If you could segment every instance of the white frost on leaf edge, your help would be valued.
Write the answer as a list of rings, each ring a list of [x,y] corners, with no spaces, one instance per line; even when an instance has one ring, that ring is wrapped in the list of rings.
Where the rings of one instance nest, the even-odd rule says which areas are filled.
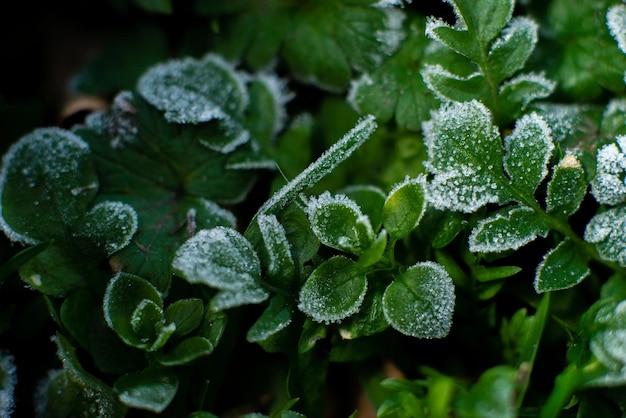
[[[607,12],[606,19],[606,23],[611,35],[612,35],[617,42],[620,50],[626,55],[626,6],[623,4],[619,4],[610,7]]]
[[[274,74],[267,72],[262,72],[255,76],[256,80],[264,85],[273,97],[274,101],[274,110],[276,117],[273,123],[273,134],[275,135],[283,129],[288,116],[285,108],[286,104],[294,98],[295,94],[288,90],[287,80],[281,78]]]
[[[438,76],[459,81],[465,82],[478,77],[483,77],[482,73],[477,71],[466,76],[460,76],[447,71],[444,67],[439,64],[435,64],[433,65],[429,64],[424,66],[420,72],[424,82],[430,91],[432,91],[439,100],[443,102],[451,101],[450,98],[443,95],[432,80],[432,76]]]
[[[522,104],[524,107],[534,100],[543,98],[549,96],[554,90],[557,83],[547,78],[543,72],[532,72],[530,73],[523,73],[506,81],[500,85],[499,90],[500,95],[505,89],[520,83],[527,82],[541,86],[545,91],[545,93],[536,92],[532,94],[526,95]]]
[[[368,87],[374,85],[374,81],[368,73],[362,73],[360,77],[356,79],[351,80],[348,92],[346,96],[346,100],[351,107],[358,113],[362,113],[362,110],[358,103],[358,99],[359,91],[362,87]]]

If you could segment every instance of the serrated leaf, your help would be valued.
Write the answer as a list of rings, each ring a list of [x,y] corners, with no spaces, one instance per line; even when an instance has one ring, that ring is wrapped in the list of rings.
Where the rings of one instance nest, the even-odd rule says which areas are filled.
[[[481,59],[481,51],[480,47],[473,38],[469,35],[467,30],[458,25],[456,27],[452,27],[442,20],[429,17],[426,23],[425,34],[431,38],[440,42],[456,52],[463,55],[476,62]]]
[[[201,323],[204,316],[204,305],[201,299],[191,298],[177,300],[168,306],[164,313],[166,323],[172,323],[176,325],[176,328],[171,337],[174,338],[185,335],[195,330]]]
[[[256,342],[263,341],[287,327],[292,322],[292,314],[293,308],[284,297],[278,295],[272,298],[268,306],[259,318],[248,331],[246,338],[248,342]]]
[[[375,237],[374,232],[368,217],[362,213],[360,207],[345,195],[334,195],[327,192],[316,198],[311,198],[307,207],[307,212],[311,224],[311,228],[321,243],[330,247],[360,255],[373,244]]]
[[[491,114],[484,105],[474,100],[466,103],[452,103],[444,105],[434,114],[432,119],[424,124],[425,143],[428,150],[427,170],[434,175],[428,191],[429,202],[439,209],[449,209],[466,212],[472,212],[489,203],[499,202],[502,192],[502,184],[507,183],[501,170],[503,151],[498,129],[491,123]]]
[[[291,253],[291,245],[287,239],[286,233],[284,228],[273,214],[268,215],[260,214],[256,219],[263,242],[263,247],[258,252],[261,257],[261,262],[265,270],[266,280],[280,287],[287,287],[295,279],[295,265]]]
[[[173,370],[164,367],[152,366],[140,371],[125,375],[116,380],[114,387],[119,394],[119,398],[121,402],[129,407],[146,410],[157,413],[161,413],[171,402],[176,394],[179,384],[179,380]]]
[[[462,21],[456,24],[460,26],[464,25],[473,37],[475,37],[483,48],[500,33],[512,16],[514,5],[513,0],[489,0],[476,3],[470,0],[452,0],[451,2],[454,8],[457,18]]]
[[[174,272],[184,278],[191,283],[200,283],[220,289],[238,290],[246,284],[253,282],[261,277],[260,261],[250,243],[239,233],[233,229],[222,227],[218,227],[200,231],[179,248],[173,261]]]
[[[421,73],[424,80],[429,89],[433,91],[441,101],[445,101],[468,102],[477,98],[481,100],[487,98],[488,91],[486,81],[483,75],[477,72],[466,76],[460,76],[449,72],[440,65],[429,65],[425,66]]]
[[[420,176],[416,178],[406,177],[403,181],[393,186],[385,202],[382,212],[383,226],[392,239],[399,239],[403,238],[413,231],[417,226],[425,213],[427,204],[426,193],[426,180],[425,176]]]
[[[58,334],[52,338],[58,349],[58,355],[63,363],[63,370],[50,374],[48,379],[41,388],[38,408],[56,416],[79,416],[85,414],[89,416],[124,416],[127,412],[127,407],[120,402],[116,393],[108,385],[89,373],[82,367],[77,358],[75,349],[62,334]]]
[[[549,229],[542,218],[530,208],[523,206],[507,207],[484,219],[480,220],[469,236],[469,248],[471,252],[495,253],[510,250],[515,250],[533,241],[539,236],[546,236]]]
[[[66,233],[85,213],[90,202],[98,190],[98,180],[90,154],[89,146],[77,135],[59,128],[39,128],[24,136],[9,148],[4,156],[0,173],[0,208],[1,212],[0,225],[8,239],[26,244],[33,244],[55,238],[64,239]]]
[[[147,281],[137,276],[126,273],[117,273],[109,283],[105,292],[103,306],[105,319],[108,324],[126,344],[137,348],[150,350],[157,343],[163,332],[169,337],[172,331],[170,326],[166,325],[163,316],[162,306],[163,302],[160,293]]]
[[[138,218],[134,209],[129,205],[119,202],[115,202],[105,201],[98,204],[91,209],[81,220],[77,228],[77,235],[85,237],[94,242],[95,245],[104,249],[108,255],[112,254],[127,246],[131,241],[138,228]]]
[[[206,338],[199,336],[192,336],[176,343],[171,349],[159,351],[155,354],[155,359],[160,365],[170,367],[188,364],[201,357],[210,355],[214,350],[214,345]]]
[[[573,287],[582,281],[590,272],[587,257],[581,250],[579,245],[566,238],[544,256],[544,258],[537,268],[534,284],[535,290],[539,293],[561,290]]]
[[[500,37],[494,41],[489,50],[487,61],[487,65],[493,78],[493,82],[498,84],[502,81],[510,77],[523,67],[533,50],[538,40],[538,24],[530,18],[521,16],[510,20],[507,26],[502,32]]]
[[[626,148],[626,136],[621,135],[616,138],[616,143],[603,146],[597,153],[596,158],[596,173],[591,182],[591,192],[597,201],[602,204],[616,205],[626,201],[626,154],[623,152]]]
[[[312,272],[300,291],[298,308],[318,322],[330,323],[340,321],[358,311],[364,299],[367,288],[367,280],[364,273],[353,261],[341,256],[335,256],[325,261]]]
[[[362,114],[372,114],[382,123],[394,119],[399,128],[414,131],[421,129],[421,123],[428,119],[430,110],[437,106],[438,102],[429,92],[420,73],[424,60],[428,54],[429,41],[423,34],[423,20],[415,20],[410,25],[407,37],[401,45],[400,49],[392,56],[383,62],[375,71],[362,74],[358,79],[351,82],[348,100],[352,107]]]
[[[595,215],[587,225],[584,234],[584,240],[594,244],[599,254],[604,260],[615,261],[622,267],[626,267],[626,207],[619,206],[600,213]]]
[[[546,209],[548,213],[566,217],[570,216],[577,211],[587,192],[587,183],[584,169],[581,163],[575,155],[570,153],[566,153],[562,160],[554,167],[552,176],[547,186],[546,203]]]
[[[503,108],[498,110],[500,114],[508,115],[513,118],[518,117],[521,113],[531,102],[545,98],[551,94],[555,88],[556,84],[552,81],[546,78],[543,74],[527,73],[523,73],[507,81],[500,85],[498,93],[498,103]]]
[[[550,129],[546,122],[535,113],[524,116],[516,122],[513,132],[504,139],[505,154],[504,159],[504,167],[512,182],[514,187],[532,199],[537,188],[548,173],[547,166],[554,148]]]
[[[385,290],[382,301],[384,315],[393,328],[404,334],[420,338],[443,338],[448,334],[451,328],[455,299],[454,286],[451,278],[444,268],[436,263],[428,261],[416,264],[399,275]]]

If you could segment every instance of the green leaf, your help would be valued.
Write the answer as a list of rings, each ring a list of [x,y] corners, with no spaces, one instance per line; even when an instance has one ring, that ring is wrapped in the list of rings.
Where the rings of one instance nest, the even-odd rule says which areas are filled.
[[[330,247],[359,255],[371,247],[375,239],[374,232],[368,217],[363,214],[359,206],[345,195],[334,195],[327,192],[321,195],[310,199],[306,210],[311,224],[311,228],[321,243]]]
[[[52,296],[63,296],[73,290],[87,285],[89,279],[84,277],[77,265],[79,261],[75,254],[74,249],[67,248],[53,243],[37,255],[25,263],[19,268],[19,272],[21,279],[34,289],[44,294]]]
[[[496,366],[484,372],[476,383],[465,396],[461,397],[459,410],[463,416],[471,417],[496,418],[514,418],[518,416],[516,402],[516,394],[520,383],[517,377],[517,370],[510,366]]]
[[[161,350],[155,353],[155,359],[160,365],[168,367],[186,365],[201,357],[209,355],[213,352],[215,347],[212,342],[206,338],[199,336],[193,336],[176,343],[171,349],[167,349]]]
[[[184,243],[177,251],[172,264],[175,273],[189,282],[203,284],[226,292],[216,296],[215,307],[232,307],[250,303],[259,303],[266,299],[268,295],[257,282],[261,277],[261,269],[260,262],[256,253],[249,242],[239,233],[233,229],[222,227],[217,227],[212,229],[199,231],[196,235]]]
[[[104,297],[104,313],[106,322],[126,344],[137,348],[150,350],[158,342],[161,334],[165,333],[169,337],[176,327],[171,324],[165,324],[162,308],[163,302],[160,294],[149,282],[137,276],[126,273],[118,273],[108,284]]]
[[[519,70],[521,70],[534,49],[538,39],[538,24],[533,20],[527,17],[514,17],[502,32],[500,37],[491,45],[487,59],[486,67],[488,68],[494,83],[498,84],[504,80],[512,76]]]
[[[477,98],[483,102],[487,100],[488,94],[487,85],[483,75],[477,72],[471,74],[467,76],[460,76],[449,72],[440,65],[429,65],[425,66],[421,73],[424,80],[429,89],[433,91],[441,101],[445,101],[468,102]]]
[[[204,316],[204,306],[201,299],[193,298],[189,298],[187,299],[181,299],[169,305],[165,311],[165,322],[169,324],[171,323],[175,324],[176,328],[172,336],[173,339],[187,334],[195,330],[201,323]]]
[[[626,150],[626,136],[618,135],[615,142],[604,146],[597,152],[596,159],[596,173],[591,182],[591,192],[597,201],[602,204],[615,205],[622,203],[626,200],[626,155],[623,150]]]
[[[63,363],[63,370],[51,373],[48,380],[44,382],[39,391],[38,408],[53,416],[126,416],[127,408],[119,400],[113,389],[97,378],[85,371],[78,361],[75,350],[66,338],[58,334],[52,338],[58,348],[58,355]]]
[[[34,257],[35,257],[48,248],[52,241],[48,241],[36,245],[28,247],[20,251],[3,264],[0,267],[0,284],[9,277],[23,265]]]
[[[371,287],[368,291],[359,311],[354,315],[343,320],[339,326],[339,332],[342,338],[347,340],[376,334],[383,331],[390,326],[383,312],[383,303],[382,301],[385,288],[383,282],[375,279],[370,281]]]
[[[157,413],[163,412],[171,402],[176,394],[179,384],[178,378],[172,370],[167,368],[155,366],[151,366],[141,371],[125,375],[116,380],[114,387],[119,394],[119,398],[122,403],[130,407],[146,410]]]
[[[443,338],[448,334],[451,328],[455,299],[454,286],[451,278],[444,268],[436,263],[428,261],[416,264],[399,275],[386,289],[383,296],[383,311],[386,318],[393,328],[404,334],[420,338]]]
[[[222,337],[227,325],[227,317],[225,313],[221,312],[214,312],[207,308],[198,334],[198,335],[203,337],[212,343],[213,346],[217,346]]]
[[[3,159],[2,169],[0,173],[0,208],[1,212],[0,225],[9,239],[26,244],[35,244],[39,242],[57,238],[63,240],[73,225],[81,219],[98,189],[98,179],[91,159],[88,145],[80,138],[71,132],[56,128],[39,128],[24,136],[9,148]]]
[[[462,23],[458,23],[465,26],[470,34],[475,37],[483,49],[492,40],[497,36],[511,18],[513,12],[514,4],[513,0],[490,0],[482,1],[478,4],[470,0],[453,0],[451,1],[458,19],[461,19]]]
[[[626,207],[619,206],[600,213],[595,215],[587,225],[584,234],[584,240],[594,244],[599,254],[604,260],[615,261],[622,267],[626,267]]]
[[[502,192],[502,185],[507,182],[501,171],[503,152],[499,131],[491,122],[491,115],[484,105],[475,100],[467,103],[451,103],[443,105],[424,126],[425,141],[428,151],[427,169],[434,177],[428,190],[429,202],[439,209],[448,209],[466,212],[472,212],[489,203],[499,202]]]
[[[269,305],[258,319],[247,332],[246,340],[250,342],[257,342],[265,340],[275,334],[286,328],[292,321],[293,306],[283,297],[278,295],[271,299]]]
[[[325,261],[314,270],[301,288],[298,308],[316,321],[325,323],[336,322],[356,313],[359,309],[364,299],[367,288],[367,280],[364,273],[353,261],[341,256],[335,256]]]
[[[577,244],[570,239],[566,238],[544,256],[544,258],[537,268],[534,284],[535,290],[539,293],[561,290],[570,288],[581,282],[590,273],[587,257]]]
[[[502,209],[487,218],[480,220],[469,236],[469,248],[471,252],[482,252],[487,253],[500,252],[508,250],[515,250],[533,241],[539,236],[546,236],[549,229],[542,218],[531,209],[524,206],[510,206]]]
[[[288,288],[295,278],[295,265],[291,253],[291,246],[287,238],[285,230],[274,214],[267,215],[259,214],[256,218],[261,236],[263,240],[263,245],[257,251],[261,260],[261,264],[265,270],[266,280],[272,284],[284,288]]]
[[[304,323],[302,333],[299,340],[298,345],[298,353],[304,353],[312,349],[318,341],[323,339],[327,337],[328,326],[322,323],[316,322],[309,317],[307,317]]]
[[[293,201],[304,190],[312,186],[337,167],[340,163],[346,159],[368,139],[377,126],[373,116],[366,116],[359,121],[354,128],[344,135],[341,139],[322,154],[316,161],[311,164],[287,184],[277,191],[271,198],[267,200],[259,210],[257,214],[268,213],[274,213],[283,208]]]
[[[522,271],[522,268],[515,266],[502,266],[486,267],[481,265],[477,265],[472,268],[472,272],[475,277],[478,281],[483,283],[492,281],[499,280],[510,277]]]
[[[574,154],[567,153],[553,169],[553,173],[547,187],[546,204],[546,209],[548,213],[566,217],[570,216],[577,211],[587,192],[587,183],[584,169],[580,161]]]
[[[391,238],[396,240],[403,238],[409,234],[417,227],[425,212],[427,204],[426,199],[426,180],[425,176],[420,176],[416,178],[407,177],[402,181],[394,186],[387,197],[382,212],[383,225],[385,229],[389,234]]]
[[[482,51],[475,38],[471,36],[465,28],[459,27],[454,28],[442,20],[429,17],[426,23],[425,33],[429,37],[445,45],[459,54],[463,55],[477,63],[481,58]]]
[[[519,192],[524,194],[532,199],[537,188],[548,173],[547,166],[554,148],[549,127],[543,119],[535,113],[524,116],[516,122],[514,131],[504,139],[505,154],[504,159],[504,167],[512,182]]]
[[[501,84],[498,92],[499,114],[504,115],[509,115],[510,118],[516,118],[520,116],[522,112],[531,102],[545,98],[549,96],[554,91],[556,84],[552,81],[546,78],[543,74],[527,73],[523,73]]]
[[[351,82],[348,98],[349,102],[354,109],[361,114],[373,114],[379,122],[384,123],[393,119],[399,128],[414,131],[420,130],[422,122],[428,119],[430,110],[437,107],[438,102],[428,90],[420,73],[424,61],[427,57],[429,52],[428,47],[431,43],[423,34],[424,28],[423,20],[417,19],[410,24],[407,37],[402,43],[399,50],[392,56],[384,61],[375,71],[362,74],[359,78]]]
[[[381,188],[371,185],[350,185],[340,190],[338,194],[343,194],[356,203],[360,207],[363,214],[369,218],[373,228],[375,231],[380,229],[382,221],[382,210],[387,196]]]
[[[81,220],[77,227],[77,235],[85,237],[94,242],[95,245],[104,249],[108,255],[112,254],[127,246],[131,241],[138,228],[138,219],[135,210],[129,205],[118,202],[105,201],[94,206]]]

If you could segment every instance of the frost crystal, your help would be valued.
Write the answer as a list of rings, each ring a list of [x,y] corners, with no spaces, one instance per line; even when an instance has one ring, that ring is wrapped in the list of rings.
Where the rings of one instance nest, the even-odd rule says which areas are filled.
[[[287,89],[287,81],[269,73],[261,73],[256,76],[256,80],[262,83],[272,95],[274,104],[274,113],[276,117],[273,124],[273,134],[276,134],[283,129],[287,116],[285,109],[285,105],[294,98],[294,94]]]
[[[540,103],[539,103],[532,106],[537,109],[539,114],[546,122],[550,126],[554,142],[558,143],[570,137],[574,136],[584,128],[583,124],[584,122],[582,115],[588,107],[577,104]]]
[[[602,204],[615,205],[626,201],[626,136],[618,136],[615,143],[604,146],[598,152],[596,157],[597,163],[597,169],[596,174],[591,183],[591,192],[598,202]]]
[[[0,351],[0,418],[8,418],[12,415],[15,405],[14,396],[14,392],[17,381],[17,374],[14,356],[11,355],[4,351]]]
[[[501,94],[507,90],[514,91],[525,84],[532,85],[537,88],[526,92],[522,95],[521,101],[523,108],[533,101],[544,98],[550,95],[556,87],[556,83],[554,81],[547,79],[543,73],[523,73],[508,80],[500,85],[499,92]]]
[[[129,205],[119,202],[114,202],[106,201],[95,206],[85,217],[80,227],[80,235],[94,239],[95,243],[104,247],[104,248],[109,255],[115,253],[128,245],[136,232],[138,227],[138,218],[134,209]]]
[[[523,32],[528,39],[530,39],[531,50],[535,48],[538,38],[537,34],[538,30],[538,24],[531,18],[520,16],[521,17],[516,17],[510,20],[507,26],[501,31],[501,36],[494,41],[491,47],[489,54],[507,44],[513,35],[518,32]]]
[[[622,267],[626,267],[626,207],[619,206],[598,214],[593,217],[586,227],[584,234],[585,241],[596,244],[599,255],[605,260],[618,262]]]
[[[403,23],[405,16],[405,14],[399,10],[394,8],[383,8],[383,12],[385,13],[385,28],[382,30],[378,30],[375,35],[376,39],[379,43],[384,54],[389,55],[393,54],[397,49],[400,44],[405,38],[405,34],[403,30]],[[376,61],[382,61],[383,57],[379,57]]]
[[[621,51],[626,54],[626,6],[622,5],[615,5],[609,8],[607,14],[607,25],[611,34],[616,40]]]

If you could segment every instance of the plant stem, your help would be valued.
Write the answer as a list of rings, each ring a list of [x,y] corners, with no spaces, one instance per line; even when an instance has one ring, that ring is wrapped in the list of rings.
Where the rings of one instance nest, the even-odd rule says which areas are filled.
[[[553,390],[544,406],[541,409],[539,417],[542,418],[554,418],[558,417],[564,407],[570,400],[574,392],[579,386],[581,379],[581,371],[574,365],[569,365],[562,373],[557,376]]]

